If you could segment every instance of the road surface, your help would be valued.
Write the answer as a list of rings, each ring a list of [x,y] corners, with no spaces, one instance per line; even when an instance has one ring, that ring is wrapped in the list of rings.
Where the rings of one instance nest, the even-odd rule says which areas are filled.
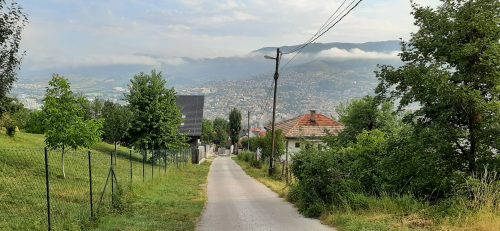
[[[282,230],[291,231],[295,230],[299,231],[334,230],[322,224],[317,220],[306,218],[299,214],[295,208],[289,203],[285,201],[265,186],[249,176],[229,157],[217,157],[212,163],[208,178],[208,202],[206,208],[198,225],[198,230],[203,231],[207,230],[222,231],[255,230]]]

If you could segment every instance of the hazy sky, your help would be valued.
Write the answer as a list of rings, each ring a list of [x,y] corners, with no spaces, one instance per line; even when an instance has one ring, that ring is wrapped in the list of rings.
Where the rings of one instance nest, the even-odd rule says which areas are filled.
[[[291,45],[301,43],[313,34],[342,2],[342,0],[257,0],[249,1],[227,0],[148,0],[17,0],[28,15],[29,23],[24,32],[22,45],[27,54],[23,63],[33,68],[56,67],[62,65],[146,64],[159,61],[170,64],[182,63],[181,57],[190,57],[197,58],[223,56],[244,55],[253,50],[266,46]],[[410,12],[410,4],[408,0],[364,0],[354,11],[317,42],[358,42],[405,39],[415,30]],[[415,0],[423,5],[436,5],[437,0]]]

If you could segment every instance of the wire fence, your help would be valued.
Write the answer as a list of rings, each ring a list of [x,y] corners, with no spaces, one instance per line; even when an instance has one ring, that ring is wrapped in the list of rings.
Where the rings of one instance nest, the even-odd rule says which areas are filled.
[[[104,214],[123,210],[122,197],[138,185],[150,181],[155,178],[167,177],[167,168],[175,168],[180,169],[191,161],[191,148],[176,150],[146,150],[115,153],[92,152],[87,150],[64,150],[30,149],[0,149],[0,230],[81,230],[94,225],[98,217]]]

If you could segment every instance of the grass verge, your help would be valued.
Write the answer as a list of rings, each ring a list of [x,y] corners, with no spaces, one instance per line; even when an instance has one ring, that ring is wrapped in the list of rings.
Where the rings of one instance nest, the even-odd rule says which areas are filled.
[[[289,186],[287,186],[285,182],[277,178],[268,176],[268,166],[264,164],[260,169],[255,168],[251,166],[246,162],[235,157],[234,156],[233,160],[240,165],[240,166],[246,173],[254,178],[258,181],[265,185],[281,197],[286,199],[288,195],[289,191]],[[277,172],[281,171],[278,168]]]
[[[100,218],[99,225],[95,230],[195,230],[198,219],[200,217],[207,199],[206,192],[206,182],[210,163],[206,162],[200,165],[190,165],[180,170],[168,170],[166,176],[152,181],[135,189],[126,197],[124,202],[125,206],[124,211],[120,214],[111,214]]]

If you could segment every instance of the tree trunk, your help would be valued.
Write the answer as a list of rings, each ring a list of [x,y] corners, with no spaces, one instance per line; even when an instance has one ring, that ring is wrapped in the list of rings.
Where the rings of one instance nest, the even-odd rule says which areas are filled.
[[[115,140],[114,145],[114,149],[116,155],[117,152],[117,143]]]
[[[474,174],[476,170],[476,155],[478,142],[477,138],[477,134],[476,132],[480,118],[480,114],[473,112],[469,118],[469,122],[468,126],[469,134],[470,149],[467,157],[468,165],[468,170],[470,175]]]
[[[64,180],[66,176],[65,173],[65,162],[64,160],[65,148],[66,147],[62,146],[62,157],[61,155],[62,159],[61,157],[62,163],[62,174]]]

